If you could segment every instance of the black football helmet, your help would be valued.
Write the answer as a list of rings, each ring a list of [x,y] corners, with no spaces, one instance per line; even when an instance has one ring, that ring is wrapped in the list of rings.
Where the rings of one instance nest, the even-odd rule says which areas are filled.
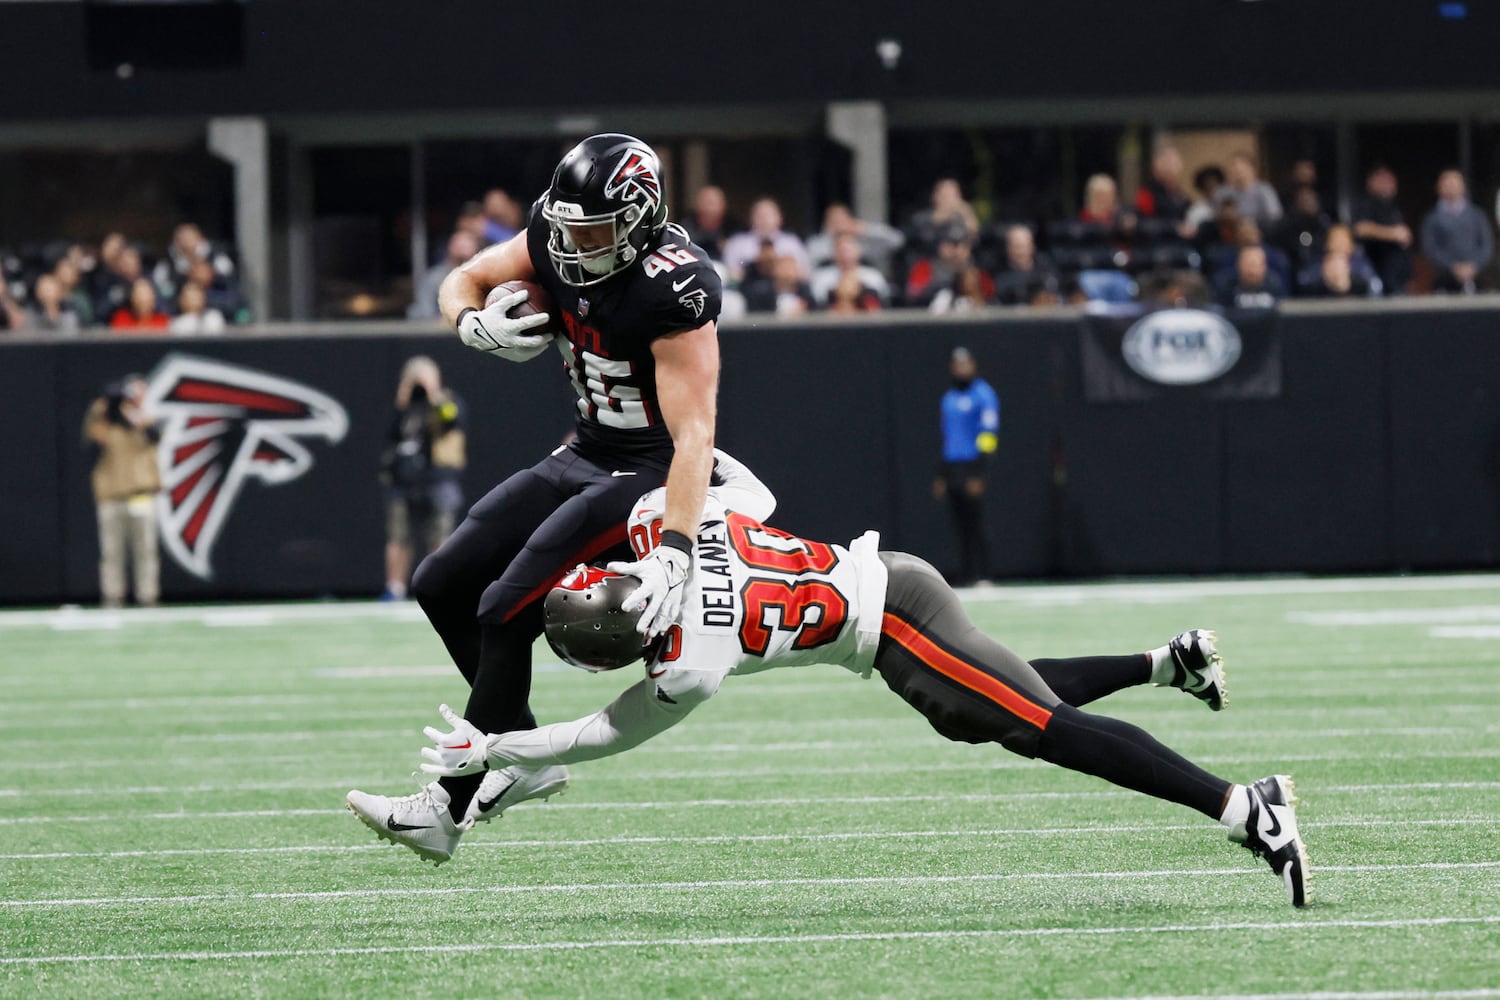
[[[667,224],[667,212],[660,160],[648,144],[627,134],[607,133],[585,138],[560,160],[541,208],[550,230],[547,253],[562,282],[574,287],[587,287],[604,281],[633,264]]]
[[[544,629],[548,643],[561,659],[572,665],[594,672],[618,669],[642,658],[646,650],[645,639],[637,629],[638,613],[625,612],[623,603],[641,584],[638,578],[615,573],[593,566],[579,565],[550,590],[544,602]]]

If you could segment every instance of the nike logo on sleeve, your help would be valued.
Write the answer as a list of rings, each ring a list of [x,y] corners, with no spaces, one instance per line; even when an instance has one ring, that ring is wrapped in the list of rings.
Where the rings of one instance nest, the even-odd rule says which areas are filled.
[[[672,288],[674,292],[680,291],[693,281],[695,276],[690,276],[679,282],[672,282]]]

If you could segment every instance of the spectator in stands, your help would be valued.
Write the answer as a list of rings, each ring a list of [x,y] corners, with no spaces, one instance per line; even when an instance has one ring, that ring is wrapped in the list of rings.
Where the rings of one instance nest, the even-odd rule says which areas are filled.
[[[26,327],[30,332],[76,335],[80,327],[79,319],[64,292],[63,285],[54,274],[45,274],[38,277],[33,290],[33,304],[26,317]]]
[[[106,386],[103,395],[91,404],[84,421],[83,434],[85,443],[98,449],[90,480],[96,504],[100,551],[99,575],[103,605],[108,608],[123,607],[127,594],[127,552],[134,571],[135,599],[142,606],[154,606],[159,600],[159,561],[155,498],[161,487],[156,451],[159,432],[145,406],[146,380],[137,374]]]
[[[1277,247],[1267,245],[1259,225],[1251,218],[1241,218],[1236,222],[1235,244],[1231,247],[1221,249],[1216,257],[1211,261],[1212,273],[1218,275],[1224,272],[1232,272],[1239,266],[1240,250],[1251,246],[1264,248],[1268,269],[1279,279],[1284,294],[1292,288],[1294,274],[1288,255]]]
[[[218,271],[206,260],[200,260],[190,266],[188,280],[203,288],[207,306],[220,312],[227,322],[241,323],[250,321],[250,313],[238,286],[230,276]]]
[[[1284,191],[1282,199],[1284,205],[1289,203],[1293,200],[1293,196],[1302,188],[1311,188],[1318,193],[1321,202],[1325,194],[1319,186],[1317,162],[1309,158],[1299,158],[1292,165],[1289,175],[1289,183]]]
[[[1329,252],[1323,255],[1319,263],[1316,278],[1302,289],[1302,294],[1310,297],[1341,298],[1367,296],[1372,293],[1369,282],[1353,274],[1350,265],[1350,256],[1344,253]]]
[[[1107,174],[1099,173],[1089,177],[1086,183],[1084,194],[1084,205],[1079,214],[1079,221],[1100,225],[1111,231],[1126,228],[1124,224],[1128,216],[1121,211],[1116,182]]]
[[[516,202],[504,189],[494,188],[486,192],[482,204],[482,211],[484,219],[483,240],[485,244],[501,243],[514,237],[524,223],[524,216],[520,206]]]
[[[913,253],[925,256],[935,251],[943,235],[952,231],[954,226],[962,226],[971,240],[977,238],[979,227],[976,213],[964,198],[957,180],[943,177],[934,184],[930,206],[914,214],[907,225],[907,241]]]
[[[438,319],[440,315],[437,304],[437,293],[440,285],[450,272],[477,254],[479,250],[479,242],[468,230],[456,230],[447,241],[447,252],[444,260],[428,269],[419,281],[415,290],[412,303],[407,307],[407,318],[412,319]]]
[[[934,313],[971,311],[995,303],[996,297],[992,276],[972,262],[968,267],[960,271],[952,287],[939,290],[929,304],[929,311]]]
[[[76,258],[71,253],[58,260],[51,274],[58,282],[65,300],[81,326],[89,326],[94,322],[93,299],[86,291]]]
[[[1324,240],[1332,222],[1323,210],[1316,190],[1309,185],[1296,188],[1289,200],[1291,208],[1271,230],[1271,242],[1286,254],[1295,273],[1310,267],[1315,267],[1318,259],[1322,254]]]
[[[1397,179],[1393,171],[1383,165],[1378,165],[1367,174],[1365,193],[1354,203],[1352,214],[1353,234],[1360,240],[1378,275],[1385,295],[1400,295],[1411,278],[1411,248],[1414,238],[1411,228],[1405,224],[1403,214],[1396,201]]]
[[[770,264],[771,274],[769,280],[758,276],[752,285],[743,286],[748,312],[773,312],[780,317],[794,317],[803,315],[812,310],[815,303],[811,288],[802,276],[802,262],[791,254],[778,254]]]
[[[766,239],[773,242],[777,257],[789,256],[795,259],[799,268],[799,276],[805,276],[811,271],[806,249],[800,238],[782,229],[783,217],[779,204],[771,197],[762,197],[752,205],[749,230],[737,234],[726,240],[723,249],[723,261],[733,278],[741,278],[748,263],[759,255],[761,245]]]
[[[120,255],[129,244],[122,233],[116,231],[106,234],[100,245],[95,267],[87,271],[90,284],[89,290],[95,302],[95,315],[106,321],[110,313],[100,311],[98,306],[105,296],[109,286],[116,282],[115,267]]]
[[[884,307],[881,297],[862,282],[858,272],[843,272],[831,292],[826,305],[826,311],[837,314],[860,313],[878,311]]]
[[[96,299],[94,312],[96,317],[113,319],[117,312],[129,305],[135,283],[142,277],[143,269],[141,254],[135,247],[125,244],[104,261],[100,286]]]
[[[875,296],[877,307],[885,305],[889,297],[889,286],[884,276],[880,271],[861,262],[861,244],[858,236],[851,232],[843,232],[835,239],[832,262],[815,269],[809,282],[815,301],[821,305],[829,304],[831,292],[850,274],[861,288]]]
[[[1057,304],[1061,285],[1058,272],[1045,257],[1037,252],[1033,232],[1025,225],[1015,225],[1006,229],[1006,256],[1004,267],[995,275],[996,301],[1002,305]]]
[[[1380,278],[1368,257],[1359,247],[1353,238],[1351,228],[1342,224],[1337,224],[1330,227],[1325,237],[1323,253],[1306,269],[1298,275],[1298,287],[1314,288],[1322,281],[1322,259],[1326,256],[1338,256],[1344,258],[1348,265],[1357,294],[1379,294],[1382,289]]]
[[[149,278],[139,277],[131,284],[128,305],[120,307],[112,314],[109,325],[111,329],[129,332],[148,332],[156,330],[166,331],[169,325],[169,317],[159,309],[156,289]]]
[[[382,456],[382,481],[386,506],[385,589],[381,600],[405,599],[413,566],[426,554],[436,549],[452,532],[463,505],[462,476],[467,461],[463,401],[443,384],[440,369],[430,357],[416,355],[406,362],[396,391],[394,416],[387,435],[387,447]]]
[[[693,212],[683,223],[693,242],[703,248],[713,260],[722,260],[724,242],[728,239],[727,200],[722,189],[714,185],[705,185],[695,194]]]
[[[11,295],[7,284],[4,280],[0,280],[0,330],[19,332],[23,331],[27,324],[27,318],[24,310]]]
[[[1223,199],[1216,204],[1214,217],[1200,225],[1194,240],[1202,258],[1205,270],[1211,274],[1217,270],[1228,260],[1233,260],[1233,250],[1226,254],[1226,248],[1237,248],[1239,244],[1239,225],[1241,218],[1237,202],[1231,199]]]
[[[930,307],[940,292],[947,290],[951,295],[958,285],[960,277],[975,266],[972,259],[973,237],[961,221],[956,220],[939,236],[936,255],[920,258],[914,263],[907,276],[906,301],[908,305]],[[991,279],[987,297],[994,299],[993,284]]]
[[[1199,196],[1187,209],[1180,232],[1185,239],[1193,239],[1197,236],[1202,226],[1214,220],[1217,202],[1216,194],[1225,182],[1225,174],[1218,165],[1207,165],[1196,171],[1193,180],[1193,185]]]
[[[482,248],[489,245],[489,241],[486,236],[487,219],[485,215],[483,205],[477,201],[466,201],[460,208],[455,224],[455,230],[469,232]]]
[[[1425,216],[1421,227],[1420,250],[1434,268],[1434,290],[1470,293],[1475,292],[1477,274],[1490,262],[1494,252],[1494,240],[1486,217],[1468,198],[1465,178],[1459,170],[1451,169],[1442,172],[1437,183],[1438,204]]]
[[[205,288],[195,281],[186,281],[178,292],[177,301],[177,314],[169,320],[168,328],[171,333],[189,335],[222,333],[225,328],[225,318],[220,311],[207,305]]]
[[[235,264],[229,256],[215,249],[196,224],[185,222],[176,226],[166,254],[157,263],[151,275],[160,296],[174,300],[181,286],[188,281],[190,272],[199,261],[207,261],[215,273],[227,283],[236,280]]]
[[[1225,185],[1217,191],[1216,197],[1221,200],[1234,200],[1241,216],[1252,218],[1263,227],[1269,227],[1281,218],[1283,211],[1279,197],[1271,186],[1259,178],[1255,162],[1249,154],[1242,152],[1235,154],[1232,158]]]
[[[863,220],[853,215],[847,205],[835,202],[825,210],[822,231],[806,241],[809,257],[815,264],[826,264],[833,258],[837,241],[845,235],[851,235],[857,240],[859,257],[884,273],[888,271],[890,256],[904,245],[906,237],[899,229],[882,223]]]
[[[1240,248],[1235,268],[1220,275],[1215,281],[1217,302],[1222,306],[1236,308],[1270,308],[1286,295],[1286,288],[1280,277],[1268,268],[1265,248],[1258,245],[1247,245]]]
[[[1140,217],[1163,219],[1179,222],[1185,219],[1191,203],[1191,198],[1183,183],[1184,164],[1180,153],[1174,146],[1161,146],[1153,156],[1150,180],[1137,191],[1135,201],[1136,212]]]

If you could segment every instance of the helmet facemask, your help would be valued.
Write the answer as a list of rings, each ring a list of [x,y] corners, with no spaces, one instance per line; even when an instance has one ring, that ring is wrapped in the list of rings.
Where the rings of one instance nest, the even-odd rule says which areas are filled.
[[[562,282],[574,288],[599,284],[635,264],[667,222],[659,159],[649,146],[632,137],[613,133],[589,137],[564,156],[554,173],[553,181],[543,199],[541,212],[549,228],[548,256]]]
[[[610,213],[585,215],[580,205],[564,201],[554,201],[550,195],[543,204],[542,213],[549,226],[548,254],[562,281],[572,287],[587,287],[603,281],[627,267],[636,260],[639,251],[636,243],[644,244],[645,240],[636,235],[646,213],[633,203]]]

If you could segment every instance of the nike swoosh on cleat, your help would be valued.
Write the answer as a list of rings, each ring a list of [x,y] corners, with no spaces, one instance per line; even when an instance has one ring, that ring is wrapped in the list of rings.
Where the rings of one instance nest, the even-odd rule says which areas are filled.
[[[479,812],[485,812],[491,809],[515,784],[514,780],[491,799],[487,800],[479,800],[477,804]]]
[[[1268,838],[1273,838],[1279,836],[1282,831],[1281,825],[1272,808],[1268,805],[1265,811],[1270,820],[1270,829],[1266,830],[1263,835]]]
[[[680,291],[693,281],[693,276],[691,276],[680,282],[673,282],[672,287],[673,291]]]
[[[388,817],[385,825],[387,829],[393,832],[402,832],[420,830],[432,829],[434,827],[418,825],[409,825],[397,822],[393,817]]]

